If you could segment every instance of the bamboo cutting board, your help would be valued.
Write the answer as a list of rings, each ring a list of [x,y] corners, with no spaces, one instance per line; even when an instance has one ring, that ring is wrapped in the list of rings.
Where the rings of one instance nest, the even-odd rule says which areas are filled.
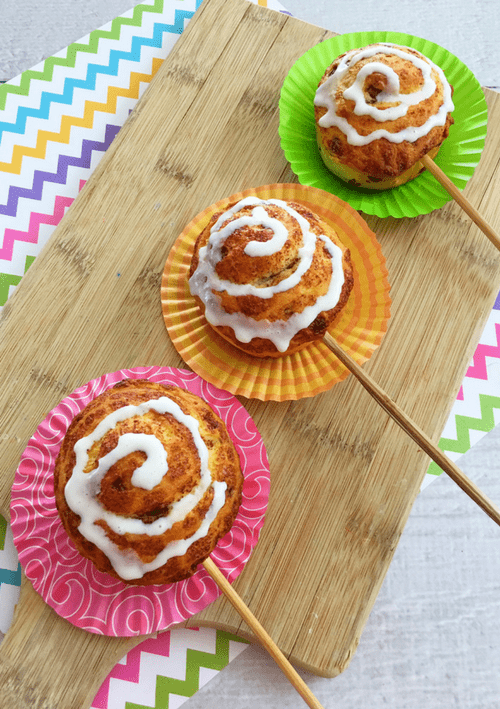
[[[172,346],[163,323],[160,302],[161,275],[171,245],[187,223],[206,206],[237,191],[267,183],[296,181],[281,152],[278,134],[278,102],[281,85],[290,67],[303,52],[332,33],[242,0],[205,0],[95,171],[2,312],[0,323],[0,421],[1,439],[0,510],[7,515],[14,472],[25,445],[46,413],[77,386],[108,371],[143,365],[185,366]],[[428,459],[380,409],[352,376],[326,393],[296,402],[243,401],[263,436],[269,456],[272,480],[268,511],[260,542],[234,587],[291,661],[320,675],[335,676],[348,665],[385,574],[428,465]],[[451,203],[437,212],[414,219],[366,219],[381,243],[388,265],[393,304],[389,330],[381,346],[365,368],[436,443],[500,286],[500,255],[455,204]],[[76,709],[88,707],[108,671],[129,648],[144,638],[114,639],[80,631],[51,610],[24,579],[15,618],[0,649],[0,685],[5,705],[13,709],[30,707]],[[489,133],[481,163],[465,192],[496,230],[500,225],[499,188],[500,98],[488,91]],[[249,631],[222,597],[192,622],[212,625],[245,635]]]

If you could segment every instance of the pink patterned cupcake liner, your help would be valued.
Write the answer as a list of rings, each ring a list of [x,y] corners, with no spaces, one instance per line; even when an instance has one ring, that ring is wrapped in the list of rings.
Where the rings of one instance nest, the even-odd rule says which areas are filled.
[[[76,626],[94,633],[115,636],[132,636],[153,633],[181,622],[202,610],[220,595],[219,589],[201,566],[192,577],[180,582],[161,586],[131,586],[97,570],[92,563],[79,554],[63,528],[56,509],[53,485],[53,471],[60,444],[72,419],[96,396],[125,378],[145,378],[164,384],[171,384],[185,388],[204,399],[224,421],[240,457],[244,478],[242,505],[231,529],[213,551],[212,558],[231,582],[241,573],[257,542],[266,512],[270,482],[267,454],[261,437],[252,419],[237,399],[227,392],[217,388],[190,371],[164,367],[149,367],[123,370],[102,376],[76,389],[56,406],[39,425],[23,453],[14,479],[11,502],[11,525],[20,563],[35,589],[58,614]]]

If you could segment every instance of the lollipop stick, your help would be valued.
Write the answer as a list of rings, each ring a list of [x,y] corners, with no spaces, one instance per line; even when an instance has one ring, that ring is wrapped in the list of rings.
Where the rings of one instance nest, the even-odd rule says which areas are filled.
[[[434,176],[472,220],[483,232],[496,248],[500,250],[500,237],[484,219],[480,214],[463,195],[461,192],[447,176],[437,165],[431,158],[426,155],[420,161]]]
[[[263,646],[268,652],[300,695],[311,709],[324,709],[320,703],[269,635],[221,572],[210,557],[203,562],[203,566],[243,619],[252,630]]]
[[[407,415],[339,345],[330,334],[326,333],[323,340],[329,348],[381,406],[418,445],[439,465],[464,492],[500,526],[500,509],[482,493],[480,489],[451,461]]]

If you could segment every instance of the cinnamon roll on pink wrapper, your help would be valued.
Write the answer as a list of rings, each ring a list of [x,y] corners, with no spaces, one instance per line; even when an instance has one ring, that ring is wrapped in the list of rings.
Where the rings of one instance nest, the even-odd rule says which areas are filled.
[[[239,401],[229,393],[213,386],[191,371],[167,367],[150,366],[124,369],[101,376],[78,387],[58,403],[39,424],[21,457],[12,488],[11,509],[11,524],[15,545],[25,574],[41,597],[61,616],[76,626],[92,633],[121,637],[150,634],[184,621],[205,608],[220,595],[221,591],[202,566],[186,579],[176,582],[142,586],[129,584],[99,569],[79,552],[64,528],[56,506],[54,490],[54,468],[56,459],[71,422],[90,404],[124,380],[148,380],[152,383],[180,388],[203,399],[223,421],[238,453],[244,478],[241,505],[230,530],[218,543],[210,555],[231,583],[241,573],[257,542],[264,522],[270,487],[269,468],[265,446],[253,421]]]

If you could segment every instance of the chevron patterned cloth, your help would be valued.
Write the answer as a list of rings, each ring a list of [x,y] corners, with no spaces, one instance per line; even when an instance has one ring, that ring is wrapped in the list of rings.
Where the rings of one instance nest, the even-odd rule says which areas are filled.
[[[0,87],[0,309],[4,305],[80,190],[200,4],[202,0],[153,0],[136,5],[133,9]],[[244,641],[222,632],[210,629],[176,630],[162,632],[156,639],[148,639],[131,651],[113,669],[94,699],[93,709],[177,708],[246,647]],[[454,461],[496,425],[500,408],[500,297],[492,311],[460,390],[440,442],[440,446]],[[0,638],[8,630],[19,593],[21,572],[9,527],[5,519],[0,516]],[[286,13],[277,0],[254,0],[258,4]],[[432,463],[425,478],[424,487],[441,471]]]

